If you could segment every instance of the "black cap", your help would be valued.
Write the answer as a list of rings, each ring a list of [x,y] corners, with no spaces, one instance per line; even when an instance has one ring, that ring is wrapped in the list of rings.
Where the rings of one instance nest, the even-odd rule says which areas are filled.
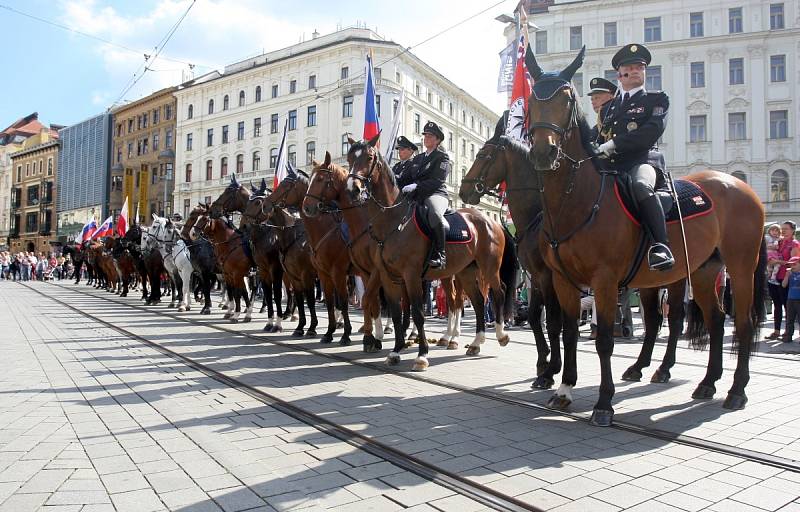
[[[445,140],[444,134],[440,127],[433,121],[428,121],[424,126],[422,133],[424,134],[429,133],[434,135],[441,141]]]
[[[617,89],[616,85],[612,82],[604,78],[600,77],[596,77],[591,79],[590,84],[590,90],[587,94],[590,96],[596,93],[602,92],[606,92],[611,94],[615,94]]]
[[[637,63],[641,63],[647,66],[651,61],[651,55],[648,49],[644,45],[638,44],[628,44],[619,50],[612,58],[612,66],[614,69],[618,69],[623,65],[627,65]]]
[[[405,148],[410,149],[413,151],[418,151],[418,146],[402,135],[397,139],[396,144],[396,148]]]
[[[180,213],[176,212],[172,214],[171,219],[172,221],[176,222],[180,222],[182,221],[182,217]]]

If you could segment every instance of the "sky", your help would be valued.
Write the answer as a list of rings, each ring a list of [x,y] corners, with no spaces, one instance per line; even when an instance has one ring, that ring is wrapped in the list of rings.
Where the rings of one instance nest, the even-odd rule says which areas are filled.
[[[251,56],[289,46],[309,37],[315,29],[324,35],[343,27],[365,24],[385,38],[399,43],[467,92],[499,114],[505,107],[506,96],[495,91],[500,62],[498,55],[505,45],[504,25],[493,18],[513,12],[517,0],[405,0],[401,2],[331,0],[197,0],[156,59],[141,77],[145,53],[152,55],[193,1],[189,0],[0,0],[0,45],[6,49],[2,59],[5,72],[0,83],[0,130],[22,116],[37,111],[41,122],[70,125],[107,110],[114,102],[139,99],[161,88],[179,83],[191,62],[197,76]],[[428,41],[423,41],[488,8],[487,11]]]

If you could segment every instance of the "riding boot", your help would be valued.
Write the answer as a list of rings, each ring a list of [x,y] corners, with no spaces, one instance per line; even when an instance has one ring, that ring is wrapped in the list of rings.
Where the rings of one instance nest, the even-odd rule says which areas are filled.
[[[650,247],[648,253],[648,263],[651,270],[658,270],[663,271],[671,269],[674,265],[675,260],[668,246],[668,242],[665,218],[662,205],[659,199],[656,195],[651,195],[639,203],[639,207],[642,220],[649,232],[653,243]]]
[[[432,227],[432,237],[433,249],[430,261],[429,262],[429,266],[434,269],[443,269],[446,267],[446,263],[445,240],[446,234],[444,225],[440,223],[438,226]]]

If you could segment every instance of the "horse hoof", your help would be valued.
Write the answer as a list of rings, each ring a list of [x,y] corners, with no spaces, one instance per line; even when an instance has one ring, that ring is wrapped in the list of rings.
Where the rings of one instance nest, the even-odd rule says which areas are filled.
[[[614,412],[613,410],[608,410],[594,409],[591,416],[589,423],[593,426],[602,427],[608,427],[612,425],[612,423]]]
[[[121,292],[120,297],[127,297],[128,294],[126,293],[122,293]]]
[[[332,343],[333,339],[332,334],[326,332],[320,340],[320,343],[327,344]]]
[[[264,313],[266,309],[265,307],[261,307],[259,311],[259,313]]]
[[[188,310],[183,306],[179,306],[177,309],[178,312],[184,312]]]
[[[339,345],[342,346],[348,346],[352,343],[350,338],[348,337],[350,336],[342,336],[339,341]]]
[[[723,408],[731,410],[739,410],[744,409],[748,399],[745,394],[739,395],[729,392],[723,404]]]
[[[245,317],[243,321],[244,323],[248,323],[252,321],[252,318],[250,317]]]
[[[568,408],[571,403],[571,400],[565,396],[554,395],[547,401],[546,406],[548,408],[560,411],[564,411]]]
[[[695,390],[692,395],[692,399],[712,399],[716,391],[714,386],[699,384]]]
[[[671,377],[670,372],[666,370],[657,369],[651,378],[651,383],[658,383],[663,384],[668,383]]]
[[[394,332],[392,326],[388,326],[384,327],[384,334],[391,334]]]
[[[455,350],[459,348],[459,345],[457,341],[450,341],[447,345],[447,350]]]
[[[399,354],[395,352],[391,352],[387,357],[385,361],[386,365],[393,366],[399,364],[400,360],[400,356]]]
[[[305,334],[306,337],[313,337],[317,335],[317,333],[314,328],[307,330]]]
[[[554,384],[554,379],[547,377],[543,375],[539,375],[532,383],[531,388],[534,389],[542,389],[544,390],[551,389]]]
[[[537,365],[537,374],[536,372],[537,377],[543,375],[546,371],[547,370],[549,365],[548,364],[545,364],[541,365]]]
[[[231,318],[231,314],[227,313],[224,316],[223,314],[223,319],[229,319]]]
[[[412,370],[417,372],[421,372],[427,370],[429,363],[426,357],[417,357],[413,365]]]
[[[210,309],[206,307],[204,307],[204,308],[200,310],[200,314],[203,315],[210,315],[211,313]]]
[[[621,379],[625,381],[638,382],[642,379],[642,372],[638,369],[632,366],[631,365],[623,374]]]
[[[236,318],[232,318],[232,316],[229,320],[230,323],[238,323],[238,319]]]
[[[498,342],[501,347],[503,347],[507,346],[510,341],[510,337],[508,335],[504,335],[502,338],[498,338]]]
[[[272,332],[272,330],[273,326],[271,324],[267,324],[263,327],[263,331],[268,333]]]
[[[303,336],[304,332],[304,330],[299,328],[297,329],[295,329],[292,333],[293,336]]]
[[[437,341],[436,346],[440,347],[444,347],[448,346],[448,340],[445,338],[441,338]]]
[[[479,354],[480,352],[480,345],[469,345],[465,348],[467,348],[466,355],[469,356],[475,356]]]
[[[168,306],[168,308],[174,308],[176,307],[174,303],[170,303]]]
[[[275,333],[279,333],[283,331],[282,327],[278,325],[273,325],[270,331],[269,332]]]

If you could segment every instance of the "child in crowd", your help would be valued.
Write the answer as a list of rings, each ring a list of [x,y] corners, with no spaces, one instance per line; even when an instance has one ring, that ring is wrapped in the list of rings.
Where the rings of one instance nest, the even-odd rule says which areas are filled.
[[[780,226],[777,224],[771,224],[768,228],[765,238],[767,253],[767,261],[776,260],[781,260],[781,255],[778,251],[781,238]],[[769,282],[773,284],[778,284],[777,275],[780,265],[775,263],[768,264],[768,270]]]
[[[800,321],[800,256],[793,256],[787,263],[788,268],[785,276],[782,282],[782,286],[788,289],[788,298],[786,307],[787,313],[787,320],[785,333],[782,341],[788,343],[792,342],[795,323]]]

